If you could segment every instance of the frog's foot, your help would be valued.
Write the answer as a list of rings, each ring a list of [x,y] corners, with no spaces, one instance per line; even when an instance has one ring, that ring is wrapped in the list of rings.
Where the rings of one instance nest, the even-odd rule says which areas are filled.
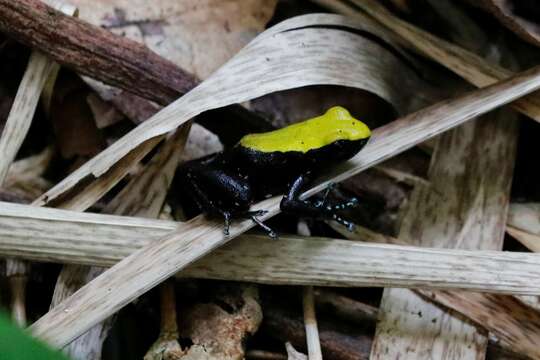
[[[325,209],[325,211],[329,211],[334,212],[356,207],[359,205],[359,200],[356,198],[352,198],[347,201],[341,202],[340,202],[336,204],[328,204],[325,199],[313,202],[314,206],[319,207],[317,208]]]
[[[327,186],[326,190],[323,195],[322,199],[317,201],[303,200],[300,199],[301,190],[306,180],[308,175],[301,175],[292,183],[288,192],[281,200],[280,207],[282,211],[296,216],[324,220],[334,220],[346,226],[351,232],[354,227],[354,224],[340,217],[337,212],[348,208],[357,206],[358,200],[354,198],[345,202],[337,204],[328,204],[328,194],[335,188],[335,184],[331,183]]]
[[[266,225],[255,216],[252,216],[251,219],[260,227],[265,231],[270,238],[274,239],[278,239],[278,234],[272,229]]]
[[[263,215],[267,213],[269,211],[263,210],[258,210],[254,211],[247,211],[240,214],[238,215],[243,218],[250,219],[254,222],[266,232],[270,238],[274,239],[278,239],[278,234],[272,229],[263,223],[258,217]]]
[[[315,201],[291,199],[284,197],[280,206],[283,212],[302,217],[325,220],[333,220],[345,226],[351,232],[354,228],[354,223],[344,219],[338,215],[338,211],[351,207],[357,206],[358,201],[354,199],[346,202],[334,205],[327,205],[320,201]]]
[[[335,214],[334,213],[332,221],[333,220],[346,227],[349,232],[350,232],[354,231],[355,227],[355,225],[354,223],[344,219]]]
[[[230,229],[231,213],[229,212],[222,212],[222,215],[224,219],[224,224],[223,233],[225,236],[229,236],[230,234]]]

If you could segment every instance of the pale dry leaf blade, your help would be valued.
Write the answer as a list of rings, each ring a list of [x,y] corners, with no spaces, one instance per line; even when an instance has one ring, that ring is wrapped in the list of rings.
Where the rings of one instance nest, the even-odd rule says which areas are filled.
[[[392,286],[438,289],[465,289],[477,291],[520,294],[536,294],[540,292],[538,254],[491,251],[477,251],[374,244],[326,238],[319,238],[283,235],[278,242],[261,235],[244,235],[198,261],[176,275],[180,277],[243,281],[270,284],[356,287],[361,286]],[[109,267],[141,248],[149,245],[175,230],[179,224],[171,221],[81,213],[43,208],[33,208],[26,205],[9,204],[0,208],[0,254],[34,260],[104,266]],[[47,233],[45,237],[37,237],[37,233]],[[33,217],[26,214],[33,211]]]

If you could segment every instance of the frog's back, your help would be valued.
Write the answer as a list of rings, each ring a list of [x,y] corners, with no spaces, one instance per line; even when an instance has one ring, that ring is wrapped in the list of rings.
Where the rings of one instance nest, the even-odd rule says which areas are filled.
[[[239,145],[250,150],[263,153],[270,153],[274,152],[289,153],[291,152],[305,154],[311,151],[318,150],[339,141],[359,141],[368,139],[371,134],[369,128],[365,124],[351,116],[349,112],[342,107],[337,106],[331,108],[323,115],[300,122],[274,131],[258,134],[252,134],[244,136],[240,141]]]
[[[264,188],[268,185],[279,192],[299,175],[308,173],[316,173],[328,167],[350,158],[360,151],[369,139],[370,131],[366,125],[352,117],[347,110],[341,107],[333,107],[323,115],[270,132],[245,136],[231,152],[231,156],[239,170],[246,174],[257,187]],[[276,193],[274,190],[268,193]]]

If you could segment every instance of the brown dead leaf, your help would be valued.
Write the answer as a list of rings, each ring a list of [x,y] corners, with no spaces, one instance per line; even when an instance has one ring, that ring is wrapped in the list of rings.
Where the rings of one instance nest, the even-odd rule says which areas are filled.
[[[264,29],[274,10],[277,0],[157,0],[153,1],[139,0],[74,0],[70,2],[80,8],[80,17],[94,24],[104,26],[112,31],[142,42],[157,53],[165,57],[181,67],[203,79],[208,76]]]

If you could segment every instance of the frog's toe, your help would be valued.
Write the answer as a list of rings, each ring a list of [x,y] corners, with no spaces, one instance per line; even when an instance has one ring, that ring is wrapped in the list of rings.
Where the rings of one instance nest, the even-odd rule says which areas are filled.
[[[359,200],[356,198],[351,198],[350,200],[343,202],[337,204],[331,205],[332,210],[336,211],[343,210],[356,207],[359,205]]]
[[[264,230],[270,238],[274,239],[278,239],[278,234],[271,228],[258,219],[256,216],[251,216],[251,219],[260,227]]]
[[[224,224],[223,233],[225,236],[229,236],[230,234],[230,228],[231,214],[228,212],[223,212],[222,214],[224,218]]]
[[[334,214],[332,218],[332,220],[333,220],[346,227],[349,232],[350,232],[354,231],[355,227],[355,224],[352,222],[342,218],[335,214]]]

